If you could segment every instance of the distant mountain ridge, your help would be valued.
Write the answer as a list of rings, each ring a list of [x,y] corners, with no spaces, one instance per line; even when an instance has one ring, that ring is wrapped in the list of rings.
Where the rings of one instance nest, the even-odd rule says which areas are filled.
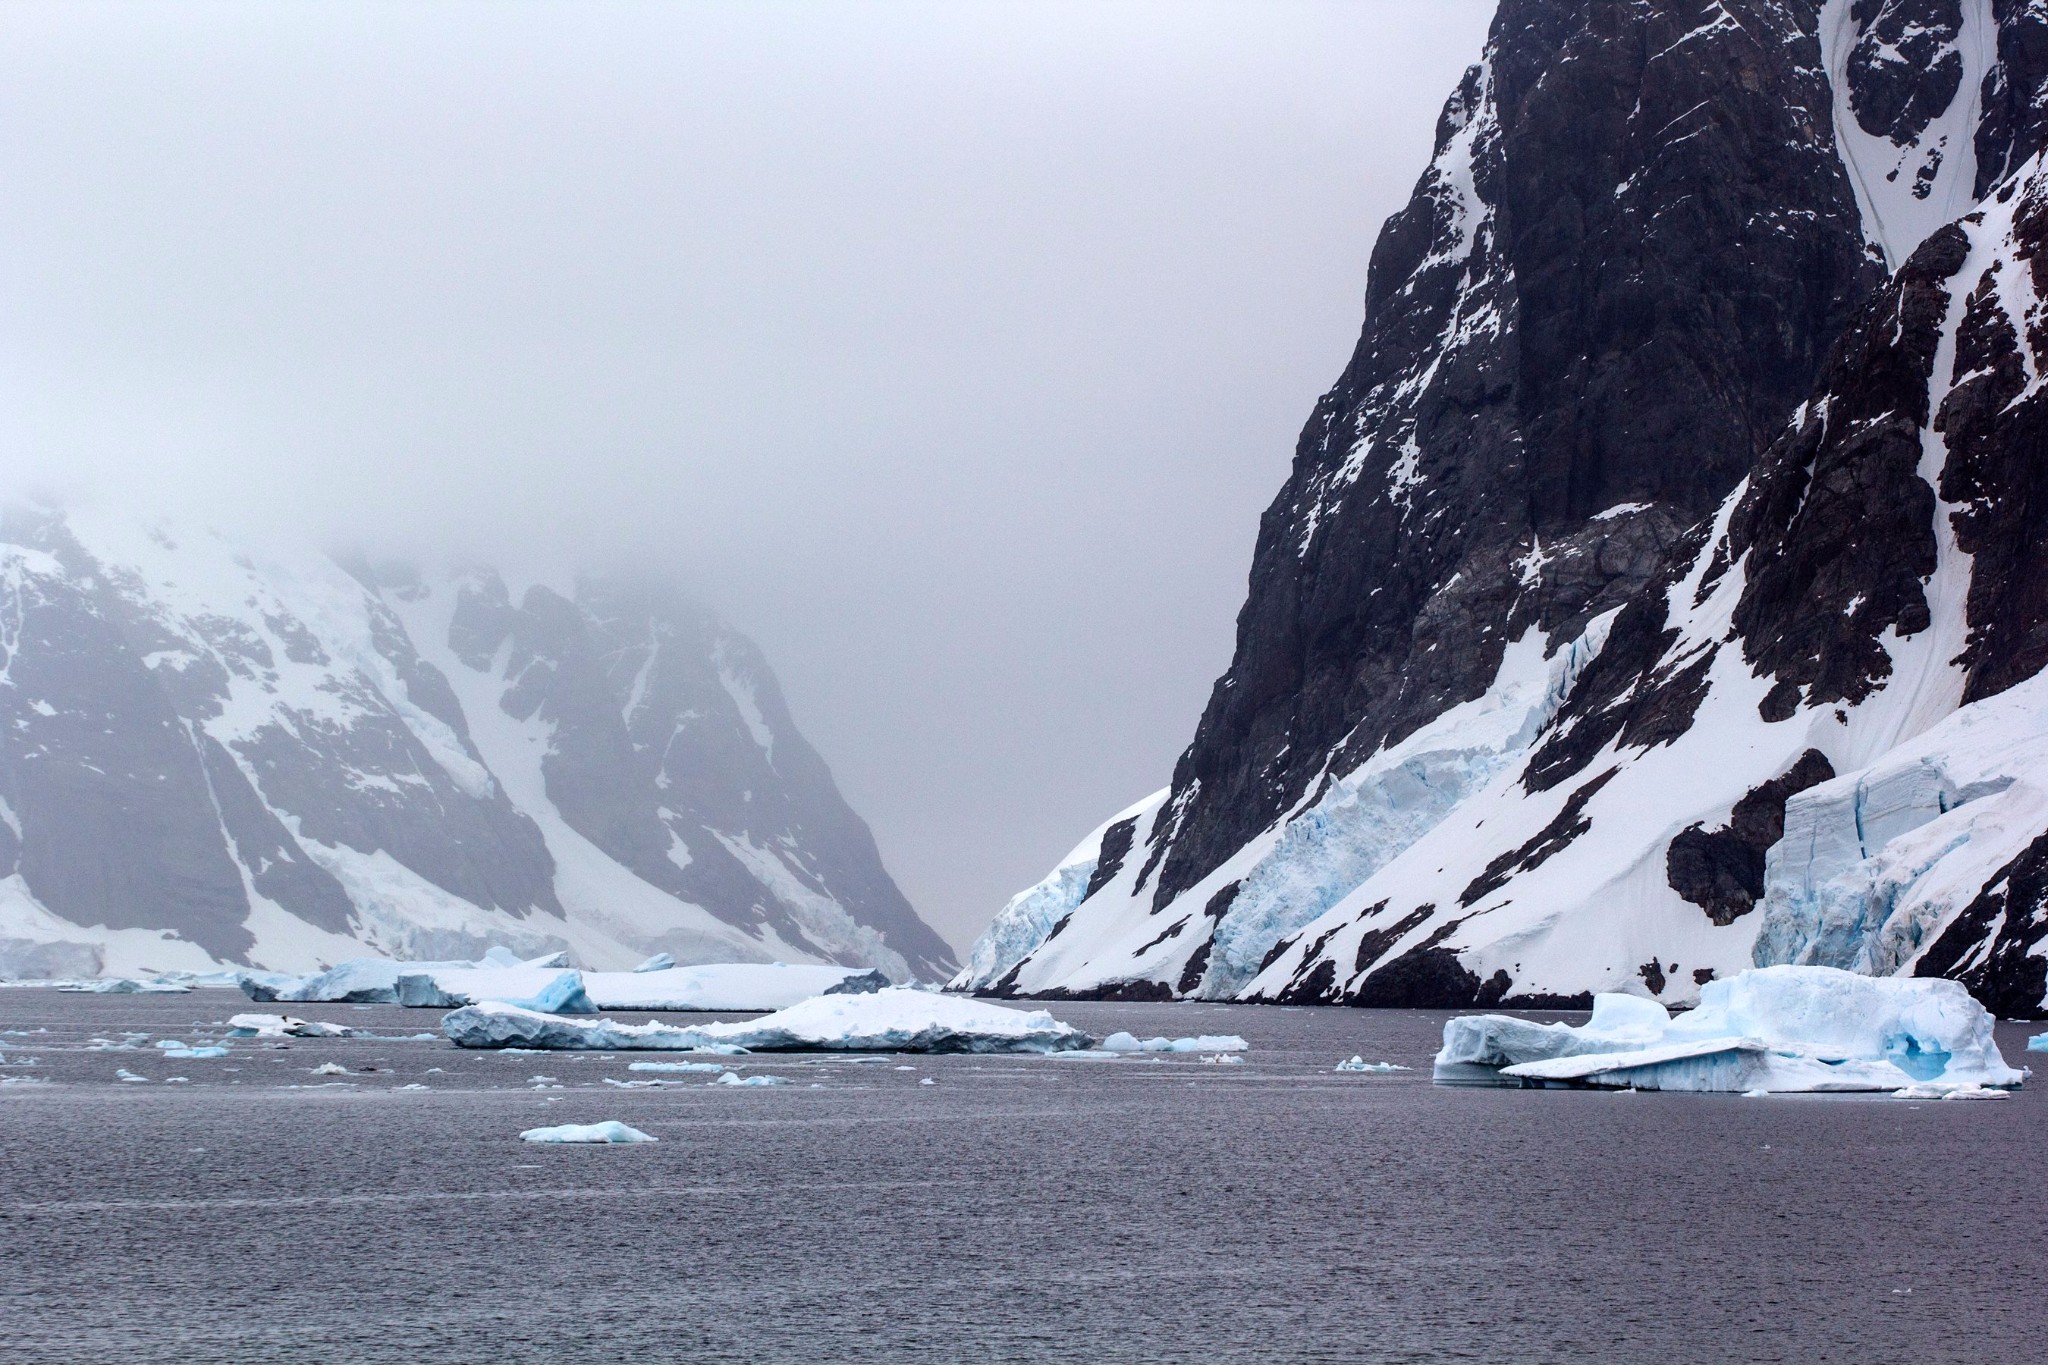
[[[566,948],[590,966],[625,966],[660,950],[686,961],[820,960],[877,967],[902,980],[950,972],[952,955],[891,882],[870,835],[790,719],[773,676],[754,644],[675,591],[650,583],[593,576],[564,591],[536,584],[517,594],[490,568],[433,576],[406,565],[343,564],[312,553],[259,557],[218,536],[17,506],[0,513],[0,970],[13,975],[199,967],[214,961],[301,970],[349,956],[473,957],[494,943],[531,953]]]
[[[1375,248],[1359,348],[1304,430],[1291,476],[1263,519],[1235,654],[1165,792],[1069,858],[1057,876],[1005,908],[958,984],[999,994],[1227,998],[1393,1005],[1560,1004],[1621,987],[1687,1004],[1705,981],[1759,961],[1795,960],[1955,975],[2008,1014],[2048,1009],[2048,918],[2034,840],[2048,839],[2047,772],[2025,697],[2048,657],[2036,619],[2048,548],[2037,534],[2048,344],[2041,149],[2048,144],[2048,3],[2034,0],[1734,0],[1627,6],[1587,0],[1502,0],[1485,52],[1444,108],[1431,166]]]

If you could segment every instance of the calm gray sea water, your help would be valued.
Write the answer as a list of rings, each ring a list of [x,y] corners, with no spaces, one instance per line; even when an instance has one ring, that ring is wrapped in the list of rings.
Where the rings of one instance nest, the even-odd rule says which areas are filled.
[[[238,1042],[225,1060],[162,1061],[153,1041],[216,1034],[240,996],[95,997],[0,989],[0,1074],[50,1081],[0,1086],[0,1345],[8,1362],[993,1361],[2034,1361],[2048,1346],[2048,1079],[2006,1102],[1927,1103],[1433,1089],[1426,1077],[1442,1014],[1179,1005],[1059,1005],[1054,1013],[1095,1033],[1239,1032],[1253,1044],[1243,1065],[1027,1058],[745,1059],[795,1086],[620,1089],[628,1057],[462,1053],[441,1041]],[[523,1127],[613,1117],[661,1139],[641,1148],[544,1148],[517,1140]],[[396,1037],[434,1027],[432,1011],[308,1005],[296,1010]],[[1352,1053],[1416,1068],[1389,1076],[1332,1073]],[[2000,1027],[2008,1060],[2021,1061],[2025,1029]],[[132,1032],[136,1051],[88,1050]]]

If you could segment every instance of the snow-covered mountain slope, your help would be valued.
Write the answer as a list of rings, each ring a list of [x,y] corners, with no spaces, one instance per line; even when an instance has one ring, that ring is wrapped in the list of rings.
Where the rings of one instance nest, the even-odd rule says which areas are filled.
[[[950,955],[890,882],[867,831],[788,718],[773,677],[751,643],[679,596],[631,583],[589,579],[566,594],[537,584],[517,598],[488,570],[431,580],[410,569],[347,565],[311,554],[254,555],[217,537],[15,507],[0,522],[0,972],[199,968],[218,961],[296,970],[372,952],[415,958],[471,958],[493,943],[530,953],[567,947],[590,966],[626,966],[660,950],[684,960],[829,960],[929,976],[952,970]]]
[[[1756,914],[1791,795],[1873,764],[1956,712],[1965,681],[1938,665],[2018,614],[1967,615],[1986,554],[2011,557],[1995,576],[2007,598],[2041,575],[2022,530],[2032,498],[2027,393],[2000,408],[1953,358],[1986,350],[2003,317],[2027,315],[2025,196],[2006,192],[1964,229],[1933,216],[1998,186],[1984,169],[2024,163],[2040,125],[2006,96],[2045,85],[2048,31],[2039,4],[1934,0],[1612,6],[1566,0],[1504,0],[1484,57],[1446,107],[1434,163],[1376,248],[1359,352],[1306,428],[1291,479],[1264,519],[1235,657],[1135,854],[991,988],[999,993],[1176,996],[1427,1004],[1573,999],[1625,983],[1678,1003],[1757,952],[1759,925],[1813,918],[1788,902]],[[1985,688],[2007,688],[2039,667],[2020,643],[1984,654]],[[2015,343],[1987,364],[2032,382],[2032,353]],[[1951,795],[1994,779],[1957,758]],[[1963,434],[1965,410],[1997,430]],[[1913,256],[1888,282],[1888,252]]]

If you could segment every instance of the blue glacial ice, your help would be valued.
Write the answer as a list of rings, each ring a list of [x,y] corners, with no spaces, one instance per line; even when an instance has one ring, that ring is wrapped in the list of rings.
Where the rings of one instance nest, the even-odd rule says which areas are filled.
[[[190,1045],[174,1040],[161,1040],[155,1045],[165,1059],[218,1059],[229,1055],[228,1047],[221,1045]]]
[[[1868,977],[1826,966],[1774,966],[1707,983],[1698,1008],[1674,1020],[1657,1002],[1616,994],[1596,996],[1592,1017],[1585,1025],[1539,1024],[1503,1015],[1464,1016],[1447,1021],[1434,1077],[1444,1084],[1564,1085],[1719,1092],[1892,1091],[1915,1085],[1943,1090],[1965,1087],[2017,1087],[2025,1074],[2006,1065],[1993,1040],[1992,1017],[1959,983],[1937,979]]]
[[[1315,804],[1289,819],[1249,871],[1238,874],[1239,888],[1217,928],[1199,996],[1209,999],[1230,999],[1252,980],[1273,945],[1317,918],[1442,822],[1451,811],[1510,767],[1541,733],[1605,643],[1614,612],[1591,622],[1581,637],[1547,654],[1544,633],[1533,628],[1506,649],[1494,680],[1483,696],[1454,708],[1398,744],[1378,752],[1330,785]]]
[[[569,1124],[524,1130],[519,1135],[525,1142],[548,1144],[584,1144],[609,1145],[653,1143],[659,1140],[642,1131],[614,1120],[583,1125]]]
[[[2041,1052],[2048,1053],[2048,1032],[2030,1037],[2025,1050],[2031,1052]]]

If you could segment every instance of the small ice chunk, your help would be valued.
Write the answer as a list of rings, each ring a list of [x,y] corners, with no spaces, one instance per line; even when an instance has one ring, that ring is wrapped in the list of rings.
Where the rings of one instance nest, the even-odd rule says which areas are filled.
[[[644,1132],[614,1120],[585,1125],[569,1124],[547,1127],[539,1127],[522,1131],[519,1136],[529,1143],[558,1144],[599,1144],[606,1145],[652,1143],[659,1140]]]
[[[409,1083],[395,1088],[404,1091],[424,1091],[430,1088],[422,1083]]]
[[[1217,1053],[1201,1056],[1200,1061],[1205,1064],[1218,1065],[1244,1065],[1244,1059],[1240,1056],[1233,1053]]]
[[[229,1050],[226,1046],[216,1045],[200,1045],[188,1046],[181,1043],[158,1042],[157,1046],[161,1051],[161,1055],[167,1059],[215,1059],[229,1056]]]
[[[2048,1032],[2031,1037],[2026,1046],[2026,1050],[2032,1052],[2048,1052]]]
[[[1746,1098],[1769,1098],[1772,1092],[1766,1089],[1758,1088],[1741,1092],[1741,1097]]]
[[[328,1062],[310,1070],[310,1074],[317,1075],[348,1075],[347,1069],[339,1064]]]
[[[628,1070],[636,1072],[689,1073],[693,1072],[716,1073],[725,1071],[727,1067],[723,1063],[700,1062],[659,1062],[637,1061],[628,1064]]]
[[[1337,1064],[1334,1070],[1338,1072],[1353,1073],[1390,1073],[1411,1070],[1407,1067],[1387,1062],[1367,1063],[1363,1060],[1361,1055],[1355,1054],[1351,1059]]]
[[[672,953],[662,952],[649,957],[632,970],[636,973],[644,973],[669,970],[676,966],[676,961]]]
[[[601,1078],[603,1083],[616,1088],[628,1089],[659,1088],[663,1083],[657,1080],[634,1079],[622,1080],[610,1077]]]
[[[936,1082],[934,1078],[927,1077],[921,1079],[919,1083],[922,1086],[935,1086]]]
[[[743,1078],[736,1073],[728,1071],[717,1077],[715,1081],[708,1083],[730,1086],[755,1087],[768,1087],[790,1084],[786,1077],[764,1074],[751,1075]]]
[[[133,1073],[124,1068],[117,1068],[116,1075],[118,1080],[124,1082],[146,1082],[150,1079],[145,1076]]]

